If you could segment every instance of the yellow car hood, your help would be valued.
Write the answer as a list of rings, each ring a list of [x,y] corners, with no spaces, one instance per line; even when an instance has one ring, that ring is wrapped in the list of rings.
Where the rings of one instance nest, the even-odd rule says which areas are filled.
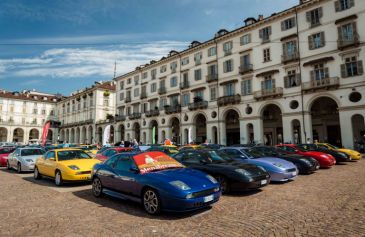
[[[353,154],[355,155],[360,154],[358,152],[353,150],[349,149],[348,149],[341,148],[337,150],[345,153]]]
[[[92,169],[94,165],[101,162],[100,160],[94,159],[79,159],[75,160],[71,160],[61,161],[59,163],[67,167],[70,166],[76,166],[82,171],[88,171]]]

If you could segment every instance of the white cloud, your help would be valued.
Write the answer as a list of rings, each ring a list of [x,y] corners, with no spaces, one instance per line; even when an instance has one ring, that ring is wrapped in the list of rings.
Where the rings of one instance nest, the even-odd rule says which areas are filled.
[[[33,77],[68,78],[81,77],[96,76],[112,78],[114,73],[114,62],[117,61],[117,75],[123,74],[132,70],[137,66],[145,64],[152,60],[158,60],[162,57],[167,55],[170,50],[181,50],[187,46],[187,42],[169,41],[159,41],[144,44],[118,45],[103,47],[63,48],[56,48],[47,50],[36,57],[3,59],[0,60],[0,71],[4,77],[10,76],[21,77]]]

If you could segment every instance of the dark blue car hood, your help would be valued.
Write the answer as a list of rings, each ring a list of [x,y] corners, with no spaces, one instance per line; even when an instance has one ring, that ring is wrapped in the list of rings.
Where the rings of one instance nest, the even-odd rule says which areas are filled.
[[[204,173],[197,170],[195,170],[187,168],[180,168],[178,169],[171,169],[152,172],[144,174],[145,178],[158,180],[162,182],[181,181],[188,185],[188,186],[192,189],[188,191],[196,191],[203,190],[211,188],[214,188],[218,185],[213,183],[206,177],[208,175]]]

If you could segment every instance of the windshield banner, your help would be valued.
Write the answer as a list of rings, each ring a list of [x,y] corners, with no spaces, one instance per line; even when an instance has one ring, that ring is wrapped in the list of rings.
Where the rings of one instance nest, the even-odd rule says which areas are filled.
[[[161,170],[171,168],[183,168],[184,166],[169,156],[162,152],[144,152],[146,153],[139,154],[133,157],[135,162],[139,169],[141,174],[147,173],[156,170]]]

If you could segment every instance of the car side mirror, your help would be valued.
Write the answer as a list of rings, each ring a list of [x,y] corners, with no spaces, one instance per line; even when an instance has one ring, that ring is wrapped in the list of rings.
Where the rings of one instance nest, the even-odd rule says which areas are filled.
[[[55,158],[49,158],[50,161],[55,161]]]
[[[139,173],[139,172],[138,168],[134,167],[130,167],[130,171],[134,172],[135,173]]]

